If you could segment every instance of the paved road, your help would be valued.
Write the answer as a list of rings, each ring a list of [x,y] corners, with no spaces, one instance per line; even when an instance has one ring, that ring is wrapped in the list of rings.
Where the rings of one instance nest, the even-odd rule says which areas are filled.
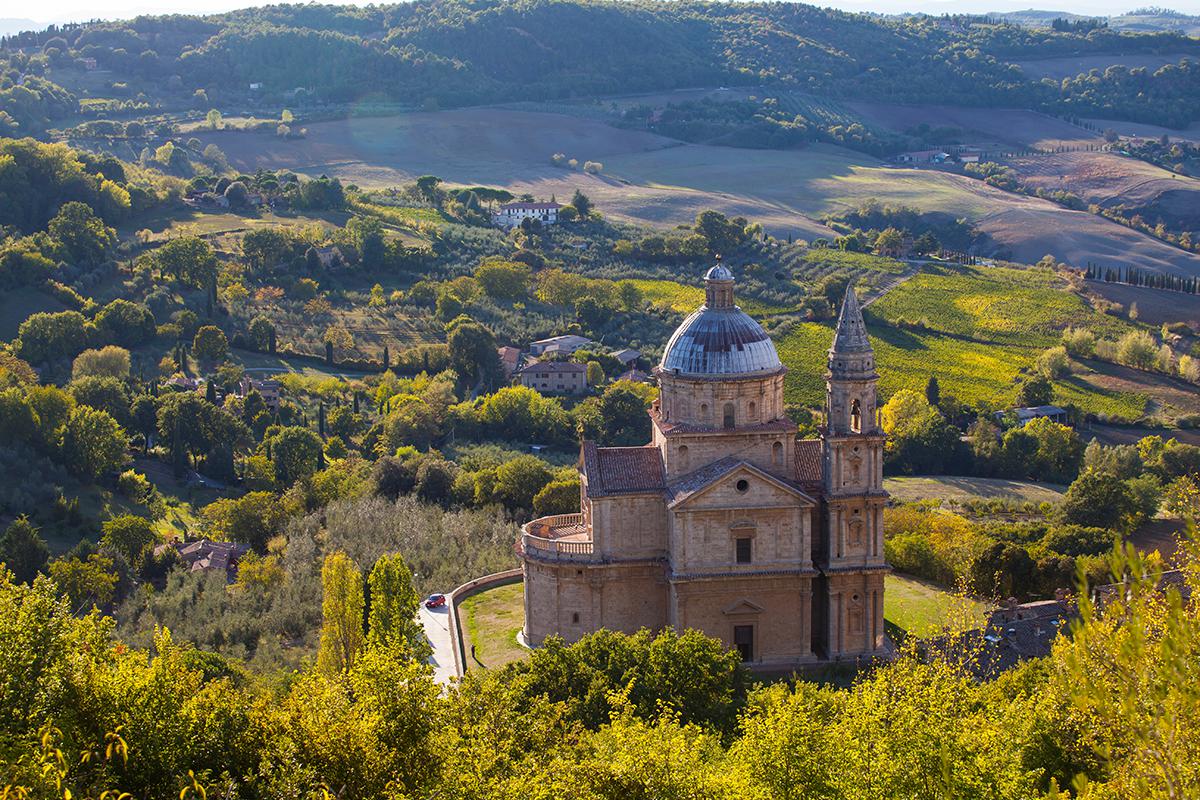
[[[457,676],[449,627],[449,613],[446,607],[430,610],[422,604],[416,618],[422,625],[434,652],[427,663],[433,665],[435,681],[447,685]]]

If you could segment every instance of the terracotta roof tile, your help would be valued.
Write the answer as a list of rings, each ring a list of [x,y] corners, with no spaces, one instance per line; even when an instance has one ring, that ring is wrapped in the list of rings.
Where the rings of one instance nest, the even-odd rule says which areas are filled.
[[[801,483],[821,483],[823,479],[823,463],[822,442],[817,439],[800,439],[795,442],[795,472],[796,480]]]
[[[615,494],[663,491],[666,485],[660,450],[654,446],[632,447],[598,447],[592,442],[585,442],[583,448],[584,471],[587,479],[589,497],[599,497]]]

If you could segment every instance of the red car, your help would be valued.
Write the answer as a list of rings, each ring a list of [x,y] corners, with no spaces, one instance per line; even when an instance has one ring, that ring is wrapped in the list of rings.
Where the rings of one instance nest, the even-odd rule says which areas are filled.
[[[431,595],[425,600],[424,604],[427,609],[433,609],[445,606],[446,602],[446,596],[440,593]]]

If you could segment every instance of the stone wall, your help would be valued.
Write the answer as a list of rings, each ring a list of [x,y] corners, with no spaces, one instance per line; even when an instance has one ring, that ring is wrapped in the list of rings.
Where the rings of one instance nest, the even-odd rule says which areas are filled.
[[[793,664],[812,659],[811,640],[811,577],[798,575],[782,576],[749,575],[744,578],[702,579],[674,582],[672,588],[674,613],[670,623],[680,629],[695,628],[721,640],[731,648],[735,646],[735,628],[740,625],[752,627],[754,643],[753,662],[760,667]]]

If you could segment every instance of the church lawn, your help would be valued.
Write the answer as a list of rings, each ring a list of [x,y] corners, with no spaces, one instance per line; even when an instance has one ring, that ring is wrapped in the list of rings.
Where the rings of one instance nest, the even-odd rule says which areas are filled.
[[[465,642],[467,671],[474,671],[486,668],[497,668],[508,663],[528,658],[530,651],[517,643],[516,636],[523,625],[523,583],[518,582],[477,594],[464,600],[460,607]],[[474,659],[471,654],[472,643],[475,647]]]
[[[885,579],[884,608],[885,620],[908,634],[919,637],[923,637],[938,633],[949,619],[977,622],[981,626],[990,607],[987,603],[954,594],[925,581],[899,574],[890,574]]]

